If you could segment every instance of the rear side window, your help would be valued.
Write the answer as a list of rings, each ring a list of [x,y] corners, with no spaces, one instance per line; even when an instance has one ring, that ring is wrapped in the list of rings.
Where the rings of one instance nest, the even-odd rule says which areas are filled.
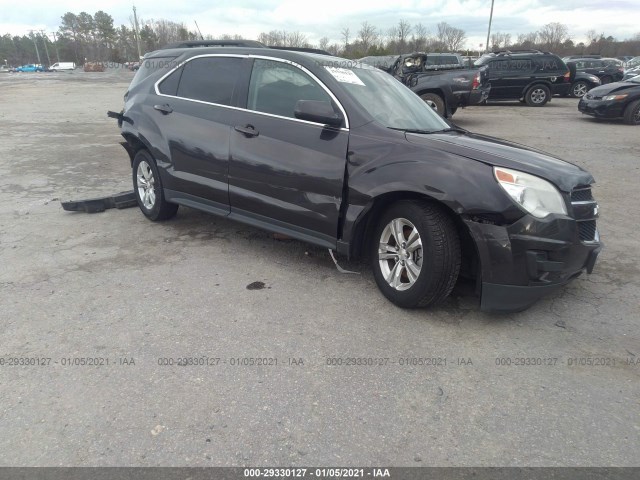
[[[223,105],[231,105],[234,88],[239,77],[242,58],[211,57],[193,59],[184,65],[177,92],[177,96],[185,98]]]
[[[161,82],[158,87],[160,93],[166,95],[176,96],[179,84],[183,69],[181,68],[175,71]]]
[[[155,58],[146,59],[142,61],[129,87],[130,90],[152,74],[162,69],[175,66],[174,59],[177,57],[153,57]]]

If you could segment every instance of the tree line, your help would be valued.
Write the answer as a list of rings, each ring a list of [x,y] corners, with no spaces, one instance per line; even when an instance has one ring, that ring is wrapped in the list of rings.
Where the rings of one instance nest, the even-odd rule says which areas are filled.
[[[162,19],[158,20],[139,19],[137,36],[133,15],[129,20],[129,24],[116,26],[112,16],[103,11],[99,11],[92,15],[86,12],[63,14],[57,32],[33,31],[27,35],[15,36],[7,34],[0,37],[0,61],[13,65],[37,62],[40,56],[40,63],[49,64],[59,61],[73,61],[79,65],[87,61],[108,61],[121,63],[138,60],[138,44],[141,55],[173,42],[202,39],[242,39],[238,34],[202,35],[197,31],[189,28],[184,24]],[[371,55],[391,55],[417,51],[432,52],[454,52],[467,53],[466,46],[468,39],[466,32],[445,22],[438,23],[431,30],[422,23],[411,24],[405,20],[401,20],[395,25],[385,31],[364,20],[356,30],[346,26],[341,29],[338,41],[323,36],[316,45],[303,33],[298,31],[276,30],[260,33],[256,39],[268,46],[319,48],[336,55],[348,58],[359,58]],[[551,51],[559,55],[582,54],[600,54],[604,56],[640,55],[640,32],[630,39],[622,40],[591,30],[587,34],[587,42],[574,43],[565,24],[553,22],[536,31],[517,35],[514,39],[509,33],[495,32],[490,36],[489,50],[520,49],[538,49]],[[469,53],[485,50],[478,46],[470,49]]]

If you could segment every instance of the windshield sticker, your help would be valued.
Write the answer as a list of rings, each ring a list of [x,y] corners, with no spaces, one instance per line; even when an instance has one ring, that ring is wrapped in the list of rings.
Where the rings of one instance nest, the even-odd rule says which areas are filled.
[[[324,66],[334,78],[338,81],[343,83],[347,83],[365,86],[361,79],[351,70],[343,68],[332,67]]]

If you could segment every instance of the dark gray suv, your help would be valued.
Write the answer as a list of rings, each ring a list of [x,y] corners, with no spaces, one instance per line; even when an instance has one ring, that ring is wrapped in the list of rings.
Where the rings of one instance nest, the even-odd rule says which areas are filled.
[[[183,45],[147,54],[126,95],[124,109],[117,116],[131,161],[133,182],[140,208],[150,220],[166,220],[175,215],[180,205],[195,208],[303,240],[350,257],[364,256],[370,260],[375,279],[382,293],[400,307],[434,305],[447,297],[460,275],[475,279],[483,310],[518,311],[585,271],[591,273],[601,246],[596,226],[598,207],[591,194],[592,176],[581,168],[545,154],[503,141],[467,132],[440,117],[412,91],[378,69],[344,59],[314,53],[234,46],[193,48]]]

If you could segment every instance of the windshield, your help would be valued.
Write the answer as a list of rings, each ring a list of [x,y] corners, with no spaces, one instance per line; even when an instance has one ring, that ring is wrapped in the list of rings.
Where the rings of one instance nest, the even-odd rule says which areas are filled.
[[[417,95],[390,75],[379,70],[363,68],[340,68],[326,67],[329,72],[337,79],[352,98],[380,123],[389,128],[404,130],[415,130],[429,132],[444,130],[449,128],[449,124],[445,121]]]
[[[638,75],[630,78],[624,81],[628,82],[636,83],[640,84],[640,75]]]
[[[627,68],[631,68],[635,67],[640,66],[640,57],[634,57],[634,58],[630,60],[627,64]]]

